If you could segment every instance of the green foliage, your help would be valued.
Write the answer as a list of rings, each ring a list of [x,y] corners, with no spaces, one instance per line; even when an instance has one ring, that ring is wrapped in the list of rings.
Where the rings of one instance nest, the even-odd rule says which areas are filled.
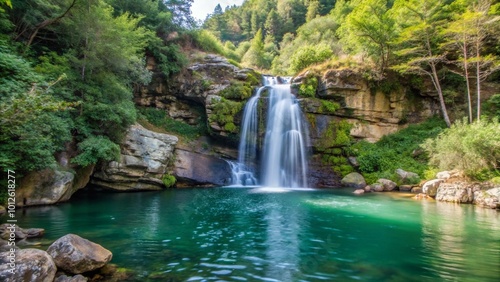
[[[234,99],[241,100],[250,98],[252,95],[253,90],[251,85],[250,84],[250,83],[238,81],[233,81],[230,86],[227,87],[220,92],[219,91],[219,95],[225,98],[230,99]]]
[[[359,169],[362,174],[374,178],[388,178],[394,181],[398,180],[394,174],[395,170],[399,168],[419,174],[420,176],[424,176],[424,172],[429,169],[427,162],[427,155],[415,153],[422,149],[420,149],[421,144],[428,138],[434,138],[442,131],[445,125],[441,120],[434,118],[420,124],[412,125],[393,134],[387,135],[383,137],[376,143],[369,143],[364,141],[354,144],[349,150],[350,155],[356,156],[360,165]]]
[[[470,124],[464,122],[458,121],[450,128],[442,133],[435,139],[428,139],[422,147],[430,154],[430,163],[441,169],[446,170],[457,169],[465,171],[466,174],[474,178],[482,178],[483,171],[493,171],[499,168],[500,162],[500,133],[500,123],[496,120],[491,121],[481,120]]]
[[[345,23],[339,29],[339,34],[343,43],[347,51],[358,53],[365,52],[378,64],[380,73],[384,72],[388,65],[391,53],[391,48],[390,43],[395,39],[396,35],[394,26],[395,22],[388,11],[389,5],[388,0],[364,0],[353,2],[353,10],[345,17]]]
[[[290,64],[289,73],[296,73],[311,65],[322,62],[330,58],[334,54],[328,46],[324,44],[321,44],[316,46],[305,46],[300,48],[295,51],[290,59]]]
[[[320,138],[321,142],[320,143],[320,149],[324,151],[329,148],[342,147],[350,146],[353,140],[350,134],[350,131],[352,127],[350,123],[345,120],[342,120],[338,122],[331,122]]]
[[[162,177],[162,181],[166,188],[170,188],[174,186],[177,180],[174,175],[166,174]]]
[[[198,112],[200,116],[196,126],[187,124],[187,123],[170,118],[165,111],[160,109],[147,107],[140,107],[139,111],[142,117],[152,124],[165,130],[171,133],[176,134],[191,140],[196,138],[202,135],[207,133],[205,118],[206,118],[202,110],[198,108]]]
[[[248,50],[242,58],[242,64],[247,66],[261,69],[265,69],[269,67],[269,65],[266,61],[264,55],[264,46],[262,30],[260,28],[255,35],[251,42],[250,48]]]
[[[19,173],[46,168],[55,165],[54,153],[64,148],[64,144],[71,139],[72,122],[67,112],[78,104],[61,101],[53,96],[52,88],[58,81],[50,83],[45,82],[45,78],[34,71],[26,60],[15,54],[7,54],[8,47],[3,41],[0,48],[0,61],[5,67],[0,70],[1,95],[0,102],[0,167],[4,169],[10,169],[19,171]]]
[[[493,118],[495,117],[500,119],[500,94],[496,94],[492,96],[483,104],[484,111],[483,112],[490,117]]]
[[[316,96],[316,92],[318,85],[318,81],[316,77],[314,76],[307,76],[303,82],[299,87],[299,96],[304,97],[311,97],[311,98]]]
[[[216,122],[220,125],[224,127],[224,129],[232,133],[236,133],[239,131],[238,127],[234,125],[235,118],[239,112],[243,109],[243,102],[238,102],[232,101],[222,97],[216,101],[212,101],[213,105],[213,112],[209,119],[210,122]]]
[[[340,104],[326,100],[321,100],[321,112],[324,113],[331,114],[335,113],[339,108],[340,110]]]
[[[79,153],[76,157],[72,159],[72,163],[82,166],[87,166],[92,164],[96,164],[99,160],[108,161],[117,161],[119,157],[120,149],[119,145],[113,142],[104,136],[91,136],[79,143],[78,146]]]
[[[240,61],[240,56],[231,48],[227,48],[231,45],[225,45],[213,34],[207,30],[198,30],[193,32],[193,37],[195,41],[196,46],[200,49],[205,51],[222,55],[227,57],[234,61]]]

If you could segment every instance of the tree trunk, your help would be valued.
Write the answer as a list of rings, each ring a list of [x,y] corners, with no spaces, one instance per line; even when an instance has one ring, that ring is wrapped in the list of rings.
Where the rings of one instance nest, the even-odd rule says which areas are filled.
[[[465,34],[464,32],[463,44],[464,44],[463,48],[464,60],[464,67],[465,77],[467,89],[468,106],[469,118],[469,123],[472,123],[473,119],[472,108],[472,104],[470,89],[469,75],[468,68],[468,64],[467,59],[468,61],[467,48],[467,43]]]
[[[438,93],[441,108],[443,116],[444,119],[448,127],[451,127],[451,122],[449,118],[444,100],[444,98],[437,73],[436,67],[433,61],[429,63],[430,64],[432,72],[432,78],[436,89]]]
[[[55,18],[51,19],[44,20],[44,21],[36,25],[35,29],[31,35],[26,45],[26,49],[28,49],[29,48],[40,29],[42,29],[58,21],[64,17],[71,9],[75,4],[77,0],[73,0],[73,1],[63,14]]]

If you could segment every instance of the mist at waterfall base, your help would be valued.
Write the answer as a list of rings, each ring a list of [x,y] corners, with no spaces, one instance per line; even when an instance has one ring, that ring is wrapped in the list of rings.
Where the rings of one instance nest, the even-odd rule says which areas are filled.
[[[291,92],[290,79],[268,76],[264,76],[264,86],[257,90],[254,96],[249,99],[245,107],[241,127],[241,137],[239,147],[239,153],[237,162],[229,162],[232,170],[232,186],[253,186],[302,188],[307,187],[307,166],[308,134],[307,125],[303,116],[298,100]],[[265,131],[261,140],[261,124],[265,124]],[[256,168],[259,163],[260,171]],[[268,108],[264,115],[264,108]],[[259,151],[259,144],[263,145]]]

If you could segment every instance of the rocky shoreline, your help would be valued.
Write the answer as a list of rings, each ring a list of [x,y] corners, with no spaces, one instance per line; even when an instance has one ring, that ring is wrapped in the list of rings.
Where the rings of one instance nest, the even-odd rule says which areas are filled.
[[[500,185],[495,185],[489,182],[471,182],[466,179],[461,171],[443,171],[436,174],[436,178],[434,179],[423,181],[418,184],[404,184],[398,185],[397,183],[387,179],[378,179],[377,182],[370,185],[366,185],[366,181],[361,174],[355,172],[349,174],[342,179],[342,184],[347,187],[355,188],[353,193],[359,195],[372,192],[389,192],[393,191],[408,192],[416,194],[413,198],[418,199],[432,198],[437,201],[464,204],[473,204],[481,207],[500,210]],[[417,176],[416,174],[399,169],[395,172],[400,178],[400,183],[405,183],[405,180]]]
[[[40,244],[25,241],[29,239],[38,238],[44,236],[45,230],[40,228],[23,229],[12,224],[5,223],[0,226],[0,280],[8,282],[28,281],[59,282],[111,281],[121,281],[127,278],[130,274],[109,263],[112,258],[112,253],[100,245],[74,234],[68,234],[58,239],[49,246],[46,251],[34,247]],[[21,248],[17,246],[24,246],[29,248]]]

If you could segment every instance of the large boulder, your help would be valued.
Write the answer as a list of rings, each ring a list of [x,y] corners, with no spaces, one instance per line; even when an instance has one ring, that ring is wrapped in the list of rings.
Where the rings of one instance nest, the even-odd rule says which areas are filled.
[[[32,282],[48,282],[53,281],[57,270],[56,266],[51,256],[47,252],[36,249],[24,249],[18,250],[15,253],[7,252],[0,253],[0,281],[11,282],[29,281]],[[13,263],[12,254],[15,254],[15,258]],[[12,266],[15,266],[14,271],[12,271]]]
[[[350,187],[360,189],[364,189],[365,185],[366,187],[366,182],[363,176],[360,174],[356,172],[352,172],[347,175],[341,180],[341,184],[346,187]]]
[[[473,203],[480,206],[495,209],[500,209],[500,187],[496,187],[498,188],[494,188],[484,191],[486,190],[480,190],[474,191],[474,199]]]
[[[70,172],[68,168],[58,167],[54,169],[47,169],[39,171],[28,172],[22,179],[19,186],[16,190],[16,206],[22,206],[45,205],[54,204],[60,202],[68,201],[73,194],[80,189],[86,186],[93,171],[95,165],[89,165],[91,166],[73,168]]]
[[[441,183],[438,188],[435,197],[436,200],[440,201],[460,203],[472,203],[473,201],[475,192],[480,190],[479,185],[471,183],[463,182],[456,182],[452,183]],[[433,195],[427,194],[431,196]]]
[[[75,234],[68,234],[55,241],[46,251],[52,256],[57,267],[69,273],[78,274],[99,269],[108,263],[112,258],[112,253],[98,244],[94,243]]]
[[[93,175],[92,183],[107,189],[123,191],[152,190],[160,190],[164,188],[162,180],[163,175],[168,172],[168,166],[173,160],[175,146],[179,140],[176,136],[154,132],[146,129],[138,124],[134,124],[129,129],[125,139],[121,146],[121,152],[119,161],[113,161],[104,165],[102,169]]]
[[[444,182],[444,180],[442,179],[433,179],[435,180],[426,181],[422,187],[422,192],[432,197],[436,196],[438,188],[439,188],[440,184]]]
[[[393,191],[397,186],[398,185],[394,182],[388,179],[378,179],[377,182],[383,185],[384,188],[383,191]]]
[[[409,184],[414,184],[410,182],[414,182],[419,179],[419,175],[415,173],[406,171],[402,169],[396,169],[396,175],[398,176],[399,180],[400,183]]]

